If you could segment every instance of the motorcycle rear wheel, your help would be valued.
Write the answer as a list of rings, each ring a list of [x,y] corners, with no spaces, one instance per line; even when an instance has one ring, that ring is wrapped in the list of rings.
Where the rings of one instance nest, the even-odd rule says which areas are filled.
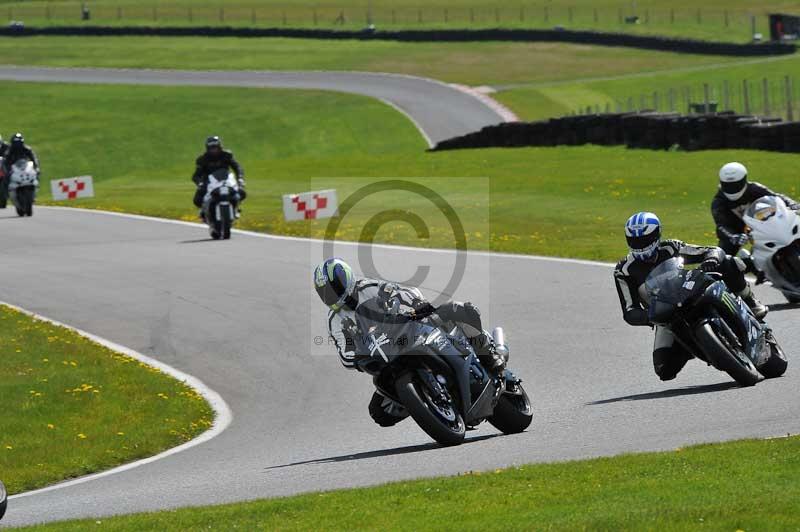
[[[452,409],[455,419],[450,422],[437,413],[439,407],[433,403],[428,393],[423,392],[425,386],[415,372],[409,371],[400,375],[395,384],[396,390],[399,398],[417,424],[430,436],[441,445],[457,445],[463,442],[465,436],[466,428],[464,421],[460,413],[454,408]]]
[[[520,394],[504,393],[500,398],[495,408],[492,416],[488,418],[489,423],[505,434],[513,434],[520,433],[529,427],[532,421],[533,417],[532,405],[528,396],[521,384],[517,384]]]
[[[712,362],[714,366],[727,373],[738,383],[742,386],[753,386],[761,380],[761,376],[751,361],[744,362],[733,352],[712,327],[710,323],[705,323],[696,329],[697,342],[703,351]]]

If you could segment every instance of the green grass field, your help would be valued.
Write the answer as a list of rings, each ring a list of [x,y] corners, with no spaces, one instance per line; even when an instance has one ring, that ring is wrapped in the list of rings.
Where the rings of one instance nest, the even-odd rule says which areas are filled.
[[[541,43],[421,43],[338,41],[272,38],[268,39],[111,37],[32,37],[28,38],[0,38],[0,53],[3,64],[96,67],[241,70],[351,70],[389,72],[426,76],[449,82],[498,85],[553,82],[613,75],[621,75],[734,62],[733,58],[650,52],[632,49]]]
[[[713,0],[700,5],[684,0],[664,4],[655,0],[646,0],[633,3],[616,0],[555,0],[533,3],[521,0],[434,0],[430,2],[377,0],[329,0],[309,2],[238,0],[146,0],[142,2],[99,0],[86,3],[92,11],[92,24],[160,25],[223,25],[361,28],[371,21],[381,28],[456,28],[505,27],[550,28],[560,25],[568,28],[684,36],[704,39],[746,42],[752,38],[751,15],[757,15],[756,31],[767,33],[766,13],[778,11],[797,11],[797,4],[786,0],[773,0],[756,4],[742,0],[727,2]],[[84,24],[80,19],[80,1],[22,1],[2,1],[6,18],[26,21],[31,24]],[[623,17],[639,15],[639,24],[624,24]]]
[[[53,524],[24,530],[83,530],[101,525],[103,530],[119,531],[158,530],[195,530],[213,528],[256,530],[557,530],[645,530],[678,531],[797,530],[800,526],[797,501],[800,496],[800,437],[760,441],[749,441],[682,448],[671,452],[639,454],[557,464],[538,464],[479,474],[389,484],[372,488],[328,492],[237,504]]]
[[[250,194],[240,227],[280,234],[322,236],[326,226],[323,222],[283,222],[281,194],[335,186],[343,196],[356,187],[380,178],[411,177],[450,192],[447,198],[462,210],[472,248],[608,260],[616,259],[625,250],[620,228],[629,213],[647,209],[660,213],[670,235],[693,241],[713,242],[713,226],[707,207],[716,187],[716,172],[721,164],[738,158],[750,166],[752,176],[796,196],[799,183],[794,169],[795,155],[760,152],[662,152],[599,147],[500,149],[429,153],[413,125],[391,108],[367,98],[331,93],[251,89],[171,88],[2,83],[0,97],[17,111],[4,124],[8,131],[22,130],[40,154],[45,178],[89,174],[95,175],[97,197],[74,205],[194,220],[197,212],[190,202],[193,186],[189,180],[195,158],[207,133],[216,132],[223,136],[246,167]],[[429,240],[419,240],[410,227],[396,222],[378,235],[380,241],[439,247],[453,245],[448,231],[434,232]],[[338,237],[358,240],[362,223],[375,212],[363,211],[344,224]],[[420,199],[412,199],[409,207],[427,208]],[[47,202],[48,190],[45,184],[41,198]],[[481,177],[489,178],[489,198],[484,181]]]
[[[667,91],[674,90],[676,107],[685,111],[684,90],[691,89],[691,101],[702,101],[702,84],[709,83],[712,99],[723,103],[723,82],[729,82],[730,106],[742,111],[741,82],[749,79],[753,111],[764,111],[760,80],[767,76],[771,82],[770,102],[773,108],[785,109],[785,96],[781,84],[785,75],[800,79],[800,55],[775,58],[744,59],[645,51],[619,48],[541,43],[423,43],[324,41],[298,39],[166,38],[113,37],[109,38],[33,37],[21,40],[10,38],[0,39],[0,50],[5,64],[136,68],[278,70],[354,70],[411,74],[475,86],[487,85],[500,89],[495,97],[525,119],[541,119],[568,113],[587,106],[616,109],[617,101],[627,105],[629,97],[637,108],[641,105],[641,96],[646,96],[645,106],[653,107],[653,91],[659,91],[660,107],[665,111],[668,103]],[[800,88],[795,84],[793,95],[796,110],[800,105]]]
[[[192,389],[170,377],[131,358],[112,351],[66,329],[33,319],[8,307],[0,306],[0,406],[0,476],[11,494],[44,486],[55,482],[105,469],[140,458],[150,456],[191,439],[211,426],[213,413],[207,402]]]

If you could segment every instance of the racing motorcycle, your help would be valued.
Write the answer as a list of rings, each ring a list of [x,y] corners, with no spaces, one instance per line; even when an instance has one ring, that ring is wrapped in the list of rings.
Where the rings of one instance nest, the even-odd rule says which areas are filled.
[[[240,200],[239,185],[235,175],[225,169],[219,169],[208,176],[206,184],[206,191],[202,206],[202,215],[209,228],[210,236],[214,239],[229,239],[231,235],[231,227],[239,215],[238,207]]]
[[[505,434],[521,433],[531,424],[533,415],[531,403],[520,379],[508,368],[500,372],[491,370],[482,364],[464,332],[454,322],[445,322],[438,318],[406,319],[397,315],[396,309],[389,319],[376,325],[374,320],[364,320],[364,316],[357,315],[362,331],[367,331],[364,341],[371,355],[355,361],[358,369],[371,375],[378,393],[403,405],[415,422],[432,438],[443,445],[457,445],[464,440],[466,431],[486,420]],[[507,359],[508,352],[502,327],[493,330],[491,350]]]
[[[768,325],[756,319],[746,304],[729,290],[718,273],[707,273],[698,269],[686,270],[682,258],[673,258],[661,264],[650,273],[645,282],[645,288],[649,301],[648,310],[651,323],[668,328],[679,342],[689,353],[731,376],[735,381],[744,386],[754,385],[762,379],[779,377],[786,371],[788,360]]]
[[[27,159],[20,159],[13,164],[8,177],[9,181],[9,195],[14,205],[19,216],[32,216],[33,206],[39,184],[38,178],[39,174],[35,167],[33,162]]]
[[[782,199],[774,196],[768,196],[759,199],[752,203],[743,215],[743,219],[749,230],[749,235],[753,244],[752,258],[757,268],[762,271],[773,286],[782,292],[790,303],[800,303],[800,216],[794,211],[788,208]]]
[[[7,505],[7,493],[4,484],[0,480],[0,520],[2,519],[6,511]]]

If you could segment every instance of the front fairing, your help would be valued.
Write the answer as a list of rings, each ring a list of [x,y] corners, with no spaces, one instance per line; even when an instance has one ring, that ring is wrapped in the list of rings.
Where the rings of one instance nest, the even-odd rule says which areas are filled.
[[[648,313],[650,321],[655,324],[666,325],[672,321],[679,310],[686,307],[690,301],[694,297],[702,290],[704,277],[702,272],[695,270],[683,270],[683,261],[678,258],[673,258],[661,264],[650,273],[645,282],[645,288],[648,298]]]
[[[768,196],[759,199],[752,203],[743,216],[743,220],[749,229],[750,235],[753,242],[753,259],[757,266],[763,271],[773,255],[781,249],[791,245],[800,238],[800,217],[793,211],[787,207],[782,199],[772,196]]]

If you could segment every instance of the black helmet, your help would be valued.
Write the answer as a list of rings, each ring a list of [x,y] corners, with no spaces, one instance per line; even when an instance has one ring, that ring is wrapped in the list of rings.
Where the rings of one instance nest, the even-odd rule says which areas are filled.
[[[348,298],[353,296],[355,285],[355,278],[349,265],[341,259],[336,258],[332,258],[323,262],[315,269],[314,276],[314,283],[316,291],[323,303],[335,311],[339,310]]]
[[[12,136],[10,144],[13,146],[23,146],[25,141],[23,136],[21,133],[17,133]]]
[[[214,147],[222,148],[222,142],[220,137],[215,135],[213,136],[209,136],[206,140],[205,145],[207,149]]]

